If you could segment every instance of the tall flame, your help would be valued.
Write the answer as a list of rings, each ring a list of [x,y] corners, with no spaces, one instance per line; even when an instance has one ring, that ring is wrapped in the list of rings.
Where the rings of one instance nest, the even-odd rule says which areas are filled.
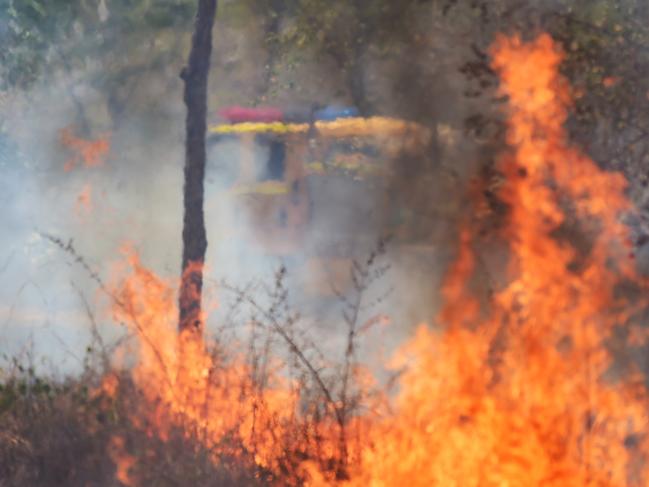
[[[507,177],[499,195],[510,208],[503,234],[510,247],[509,282],[496,293],[487,318],[480,323],[477,300],[466,291],[474,262],[469,228],[463,228],[458,260],[451,268],[444,287],[446,305],[439,318],[447,328],[438,333],[421,327],[412,341],[400,352],[400,364],[411,363],[401,382],[397,414],[375,429],[362,466],[351,485],[537,486],[595,485],[600,486],[645,485],[649,478],[641,460],[647,449],[647,394],[639,371],[622,380],[604,379],[614,363],[604,341],[629,318],[631,304],[615,293],[617,282],[635,279],[625,246],[627,237],[619,215],[630,207],[624,195],[625,180],[620,174],[607,173],[569,144],[563,128],[570,102],[567,82],[557,73],[562,55],[548,35],[542,35],[529,44],[516,37],[498,37],[492,48],[493,67],[501,76],[501,93],[509,98],[507,142],[512,151],[500,158],[499,167]],[[595,241],[580,246],[564,235],[575,227]]]

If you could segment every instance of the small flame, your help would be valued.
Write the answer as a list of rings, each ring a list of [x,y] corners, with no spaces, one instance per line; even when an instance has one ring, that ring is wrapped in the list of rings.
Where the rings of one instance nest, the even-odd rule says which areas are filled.
[[[618,77],[613,76],[609,76],[602,79],[602,83],[604,87],[609,88],[610,88],[616,85],[620,82],[620,78]]]
[[[130,474],[130,470],[136,462],[135,457],[127,453],[125,447],[125,439],[119,436],[115,436],[111,438],[108,450],[111,458],[116,467],[116,479],[124,485],[128,487],[134,486],[135,483]]]
[[[64,171],[68,172],[79,166],[83,166],[87,168],[97,167],[103,165],[110,149],[110,144],[108,136],[103,136],[95,140],[87,140],[76,136],[70,127],[66,127],[59,132],[59,139],[62,146],[67,148],[72,153],[72,157],[64,164]]]

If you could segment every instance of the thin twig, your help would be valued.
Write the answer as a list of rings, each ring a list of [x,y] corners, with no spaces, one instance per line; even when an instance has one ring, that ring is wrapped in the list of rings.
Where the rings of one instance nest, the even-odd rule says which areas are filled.
[[[41,233],[42,236],[73,257],[75,262],[83,267],[89,275],[89,277],[97,283],[101,291],[111,299],[115,305],[119,306],[122,310],[130,316],[135,327],[139,334],[145,342],[152,350],[163,371],[165,380],[174,396],[176,393],[168,368],[161,353],[142,327],[139,322],[133,309],[116,295],[110,291],[96,271],[92,269],[85,259],[76,251],[71,238],[66,244],[61,238],[45,233]]]

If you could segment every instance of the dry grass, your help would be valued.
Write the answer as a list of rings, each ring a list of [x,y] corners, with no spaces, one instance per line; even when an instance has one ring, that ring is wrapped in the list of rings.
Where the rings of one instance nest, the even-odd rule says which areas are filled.
[[[209,485],[252,486],[262,484],[251,460],[222,458],[218,465],[205,447],[185,431],[173,431],[165,442],[132,423],[127,412],[140,407],[138,394],[127,377],[121,377],[119,392],[112,397],[92,393],[99,381],[99,374],[88,370],[80,377],[57,383],[40,379],[30,370],[16,368],[0,389],[0,487],[115,486],[123,485],[117,478],[117,469],[114,461],[115,437],[124,442],[123,452],[143,461],[135,461],[128,472],[135,485],[175,486],[182,485],[205,486]]]
[[[233,320],[251,325],[245,360],[250,377],[241,382],[254,388],[233,394],[257,393],[261,399],[271,379],[278,358],[282,364],[281,370],[300,392],[291,406],[298,413],[290,416],[290,424],[282,424],[283,435],[274,439],[281,453],[272,472],[263,468],[238,431],[225,435],[215,444],[193,425],[174,420],[171,427],[162,434],[151,423],[151,395],[140,390],[127,371],[111,369],[110,356],[98,333],[94,333],[95,343],[89,349],[81,375],[61,380],[39,377],[33,370],[16,362],[0,370],[6,379],[0,381],[0,486],[118,486],[122,485],[171,486],[183,485],[208,486],[302,485],[308,474],[303,468],[304,461],[314,465],[329,479],[343,479],[356,459],[358,432],[351,424],[355,416],[373,401],[366,386],[357,383],[357,347],[359,338],[373,322],[360,323],[360,311],[377,303],[364,303],[363,293],[375,282],[383,277],[387,269],[380,261],[385,248],[383,243],[361,263],[355,262],[349,272],[354,288],[345,295],[339,294],[345,332],[338,359],[328,360],[309,337],[309,330],[302,327],[299,315],[289,307],[284,268],[279,271],[263,306],[250,290],[221,285],[236,299],[233,306],[249,310]],[[209,346],[214,360],[210,375],[218,383],[221,368],[228,367],[228,350],[233,347],[222,332]],[[324,451],[319,425],[329,425],[334,439],[334,451]],[[103,385],[105,377],[116,377],[114,390],[107,392]],[[85,267],[85,261],[70,247],[64,247]],[[91,309],[85,301],[89,318],[95,328]],[[264,432],[252,432],[263,437]]]

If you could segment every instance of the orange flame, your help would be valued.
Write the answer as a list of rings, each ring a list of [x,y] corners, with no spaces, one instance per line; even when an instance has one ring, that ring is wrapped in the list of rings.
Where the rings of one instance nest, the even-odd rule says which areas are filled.
[[[297,408],[297,387],[278,375],[274,375],[263,389],[258,386],[244,358],[235,356],[227,363],[221,363],[213,357],[191,329],[185,330],[178,336],[178,316],[173,283],[162,279],[144,267],[135,252],[125,249],[129,268],[118,271],[121,276],[125,270],[128,275],[115,289],[117,303],[113,310],[117,321],[126,323],[138,339],[139,361],[132,373],[134,381],[147,400],[146,414],[153,427],[152,433],[166,440],[172,427],[183,426],[189,432],[200,432],[200,439],[214,451],[215,457],[224,454],[237,456],[250,455],[260,468],[273,472],[280,472],[285,452],[286,441],[294,436],[292,429],[298,426],[294,420]],[[322,425],[324,432],[313,432],[323,437],[322,446],[327,448],[326,425]],[[299,443],[291,446],[296,449],[307,448]],[[271,363],[267,366],[272,369],[278,365]]]
[[[107,136],[103,136],[95,140],[86,140],[75,136],[71,128],[67,127],[59,131],[59,137],[60,143],[72,152],[72,157],[64,164],[64,171],[69,172],[77,166],[82,165],[88,168],[97,167],[102,165],[110,149],[110,143]]]
[[[124,485],[129,487],[136,485],[130,474],[130,470],[133,465],[135,465],[135,457],[127,453],[125,449],[125,443],[124,438],[115,435],[111,440],[108,451],[111,458],[116,466],[116,479]]]
[[[198,304],[202,302],[202,286],[204,267],[204,263],[201,259],[200,261],[191,261],[185,266],[181,280],[180,291],[181,314],[183,313],[182,309],[185,309],[186,316],[181,317],[180,329],[189,332],[190,329],[197,339],[202,339],[203,326],[206,317],[203,307]]]
[[[365,416],[345,419],[357,427],[357,451],[348,457],[346,481],[331,475],[310,451],[309,438],[317,438],[317,449],[333,458],[341,445],[336,423],[311,417],[300,423],[299,386],[277,373],[265,388],[258,387],[245,360],[236,356],[226,361],[213,356],[188,333],[177,334],[176,287],[144,268],[135,253],[127,251],[127,278],[116,286],[115,319],[126,323],[138,338],[139,359],[132,376],[147,400],[147,422],[164,440],[175,425],[196,432],[217,454],[250,455],[258,466],[283,477],[281,484],[373,486],[607,486],[648,485],[649,475],[643,461],[649,451],[646,437],[649,403],[642,375],[637,371],[615,376],[615,362],[604,343],[640,306],[619,294],[617,283],[631,283],[643,290],[647,284],[636,277],[628,252],[628,236],[619,216],[631,207],[624,195],[625,180],[620,174],[606,173],[569,143],[563,127],[570,104],[568,83],[557,73],[562,54],[547,34],[528,44],[517,37],[498,37],[492,49],[493,68],[501,75],[501,93],[509,98],[507,142],[511,150],[499,160],[499,170],[507,177],[497,194],[510,207],[500,235],[508,242],[510,255],[506,283],[495,295],[488,309],[467,290],[475,265],[473,230],[467,225],[461,230],[459,252],[446,278],[442,293],[446,303],[438,318],[445,328],[436,332],[422,325],[394,359],[392,366],[404,369],[392,414],[369,413]],[[287,460],[298,468],[286,469]]]
[[[639,372],[623,381],[604,380],[614,363],[603,343],[617,325],[624,324],[629,314],[630,304],[614,293],[616,281],[635,278],[625,252],[626,232],[618,217],[630,206],[624,196],[625,181],[620,174],[605,173],[568,143],[563,127],[569,105],[568,86],[557,70],[562,56],[549,36],[543,35],[528,44],[515,37],[499,37],[492,48],[493,66],[501,77],[501,92],[509,98],[507,141],[513,151],[500,159],[500,168],[507,177],[499,196],[511,207],[504,233],[511,251],[508,285],[496,294],[489,318],[467,329],[466,321],[477,317],[475,301],[461,284],[471,274],[470,229],[463,229],[460,256],[448,275],[443,291],[447,301],[440,318],[448,327],[439,334],[422,327],[399,355],[398,366],[411,361],[408,371],[402,376],[397,413],[374,430],[362,464],[350,485],[566,486],[571,485],[615,486],[645,485],[649,479],[641,458],[647,451],[647,394]],[[562,234],[578,224],[597,237],[590,248],[579,248]]]

